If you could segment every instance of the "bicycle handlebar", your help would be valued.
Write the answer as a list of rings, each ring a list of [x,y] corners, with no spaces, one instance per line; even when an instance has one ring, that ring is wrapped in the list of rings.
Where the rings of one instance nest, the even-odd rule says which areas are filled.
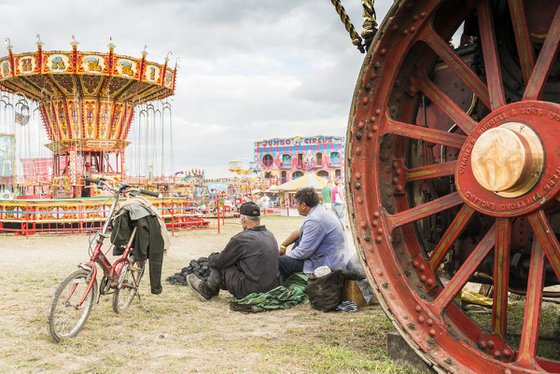
[[[103,178],[94,179],[92,178],[86,177],[85,176],[84,181],[89,183],[100,184],[101,181],[105,179]]]
[[[143,194],[155,197],[157,198],[161,198],[162,197],[161,193],[152,191],[150,191],[142,189],[138,189],[141,194]]]
[[[83,178],[86,183],[93,183],[99,186],[103,185],[104,187],[109,189],[114,193],[121,193],[129,191],[137,191],[141,194],[147,195],[158,198],[162,197],[161,193],[142,189],[140,188],[136,189],[136,188],[129,189],[129,185],[122,183],[117,183],[118,186],[120,186],[120,190],[110,186],[105,183],[106,179],[102,177],[97,179],[86,177]]]

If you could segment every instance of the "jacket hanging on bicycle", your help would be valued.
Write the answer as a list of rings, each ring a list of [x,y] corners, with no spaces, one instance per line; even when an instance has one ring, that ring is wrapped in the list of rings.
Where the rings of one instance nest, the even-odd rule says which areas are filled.
[[[134,240],[132,244],[134,257],[141,261],[149,260],[149,268],[151,292],[159,295],[162,291],[161,279],[163,256],[165,244],[162,234],[162,229],[161,224],[157,216],[150,211],[145,209],[143,204],[136,202],[131,204],[127,204],[120,209],[113,221],[113,230],[111,234],[111,242],[116,246],[122,246],[127,244],[130,239],[134,227],[137,227],[137,232]]]

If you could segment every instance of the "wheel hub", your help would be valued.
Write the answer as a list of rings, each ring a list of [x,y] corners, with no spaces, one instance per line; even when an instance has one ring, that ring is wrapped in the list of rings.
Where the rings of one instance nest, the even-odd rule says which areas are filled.
[[[487,190],[504,197],[516,197],[524,195],[536,184],[542,172],[544,157],[544,151],[538,135],[527,125],[517,122],[509,122],[485,132],[476,142],[472,150],[471,161],[473,174],[478,183]]]
[[[558,129],[560,121],[560,106],[549,102],[527,101],[506,105],[485,117],[469,136],[461,150],[457,164],[456,177],[457,189],[466,203],[475,209],[489,215],[500,217],[513,217],[534,211],[553,198],[560,191],[560,151],[556,144],[560,133]]]

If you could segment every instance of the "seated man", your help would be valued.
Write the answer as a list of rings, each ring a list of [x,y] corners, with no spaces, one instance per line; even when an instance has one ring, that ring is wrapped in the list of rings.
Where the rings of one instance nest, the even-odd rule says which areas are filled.
[[[241,223],[244,230],[232,237],[222,252],[218,253],[212,253],[208,258],[208,263],[212,271],[207,280],[201,280],[194,274],[188,274],[187,279],[188,284],[202,300],[208,300],[217,295],[220,289],[227,290],[237,298],[242,298],[251,293],[268,291],[280,285],[280,280],[278,268],[278,262],[279,258],[277,241],[273,235],[265,226],[260,224],[260,207],[253,202],[248,202],[241,205],[240,210]]]
[[[289,275],[296,272],[313,273],[316,268],[325,265],[332,269],[343,269],[345,265],[343,252],[345,243],[344,238],[343,228],[340,222],[334,214],[319,203],[319,196],[313,188],[306,187],[299,190],[294,196],[299,214],[306,217],[301,229],[291,234],[280,246],[280,272],[284,280]],[[284,255],[287,246],[296,242],[294,247],[288,254]]]

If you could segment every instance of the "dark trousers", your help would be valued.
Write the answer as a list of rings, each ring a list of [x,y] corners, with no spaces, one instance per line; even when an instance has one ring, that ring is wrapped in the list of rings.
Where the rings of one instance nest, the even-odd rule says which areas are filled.
[[[208,292],[214,296],[218,295],[220,289],[226,289],[224,276],[224,272],[220,269],[215,268],[211,268],[211,272],[208,278],[206,279],[205,283]]]
[[[279,269],[283,280],[285,280],[290,274],[298,272],[303,272],[304,264],[304,260],[296,259],[283,255],[285,256],[280,256],[279,261]]]

